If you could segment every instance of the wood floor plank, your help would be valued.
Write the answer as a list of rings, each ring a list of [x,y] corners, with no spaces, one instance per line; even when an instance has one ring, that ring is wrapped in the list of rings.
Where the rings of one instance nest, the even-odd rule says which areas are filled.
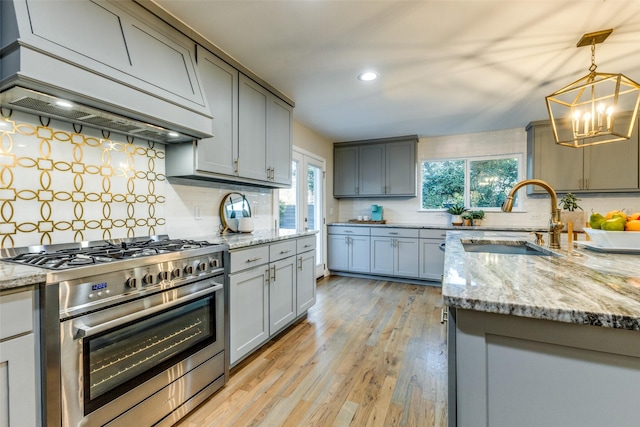
[[[437,427],[446,426],[447,403],[446,328],[438,322],[442,304],[440,288],[386,281],[332,276],[318,281],[317,302],[309,311],[307,318],[290,327],[232,369],[228,384],[178,423],[179,427],[233,426],[290,427],[404,426]]]

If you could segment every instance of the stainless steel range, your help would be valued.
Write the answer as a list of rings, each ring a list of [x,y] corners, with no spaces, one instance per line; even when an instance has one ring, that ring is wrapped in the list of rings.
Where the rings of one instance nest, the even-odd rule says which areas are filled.
[[[4,260],[48,268],[47,282],[40,294],[43,365],[44,420],[47,426],[107,425],[120,426],[171,425],[225,384],[228,378],[228,335],[226,331],[225,267],[228,263],[228,247],[199,241],[172,240],[165,236],[156,237],[25,248],[3,252]]]

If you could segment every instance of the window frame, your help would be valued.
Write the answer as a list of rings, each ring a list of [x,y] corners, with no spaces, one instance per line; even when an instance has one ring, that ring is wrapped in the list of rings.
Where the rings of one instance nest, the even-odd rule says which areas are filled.
[[[477,161],[509,159],[517,158],[518,172],[517,182],[522,181],[525,175],[524,166],[524,153],[509,153],[507,154],[502,154],[462,157],[435,158],[429,159],[422,159],[419,166],[420,174],[420,207],[419,211],[426,212],[446,212],[447,208],[423,208],[423,194],[422,189],[424,184],[422,171],[424,162],[464,161],[464,206],[470,209],[478,210],[481,209],[487,212],[501,212],[501,207],[476,207],[470,206],[471,197],[470,186],[470,162]],[[518,191],[513,211],[516,212],[524,212],[524,207],[522,189]]]

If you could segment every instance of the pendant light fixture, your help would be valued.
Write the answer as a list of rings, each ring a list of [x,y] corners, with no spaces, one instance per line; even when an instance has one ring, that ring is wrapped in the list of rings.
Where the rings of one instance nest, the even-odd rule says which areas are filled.
[[[595,53],[595,45],[601,43],[614,31],[610,29],[592,33],[584,34],[576,47],[591,46],[591,65],[587,75],[546,97],[547,107],[556,144],[577,148],[627,140],[631,137],[635,129],[640,101],[640,85],[622,74],[601,73],[596,72]]]

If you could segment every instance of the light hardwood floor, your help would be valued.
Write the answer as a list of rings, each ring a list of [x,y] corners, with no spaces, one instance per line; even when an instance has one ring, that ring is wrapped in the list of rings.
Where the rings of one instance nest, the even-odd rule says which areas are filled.
[[[286,330],[232,370],[228,384],[179,423],[179,427],[230,426],[319,426],[446,426],[447,365],[446,360],[446,327],[440,324],[441,295],[439,288],[391,282],[332,276],[318,281],[317,303],[309,311],[307,318]]]

